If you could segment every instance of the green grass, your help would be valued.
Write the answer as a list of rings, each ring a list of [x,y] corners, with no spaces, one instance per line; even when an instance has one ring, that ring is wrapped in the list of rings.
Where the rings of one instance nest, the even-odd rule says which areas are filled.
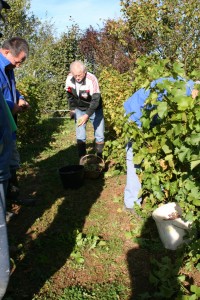
[[[120,266],[124,268],[126,263],[122,261],[118,267],[114,259],[123,253],[123,241],[115,235],[121,225],[118,221],[109,222],[109,209],[106,202],[114,203],[112,196],[109,191],[109,199],[102,198],[102,193],[107,186],[103,177],[96,180],[85,180],[84,185],[77,190],[64,190],[57,170],[64,165],[73,164],[78,164],[78,159],[75,142],[74,121],[64,120],[56,120],[54,124],[52,120],[44,119],[36,129],[36,140],[20,147],[22,166],[19,175],[22,197],[31,196],[37,200],[37,205],[33,207],[21,207],[17,218],[9,224],[9,237],[13,270],[5,300],[28,299],[125,299],[130,291],[127,282],[123,281]],[[93,140],[88,139],[89,151],[92,151]],[[68,279],[68,273],[75,273],[75,278]],[[89,136],[92,136],[90,125],[88,125]]]
[[[64,189],[59,177],[58,168],[70,164],[78,164],[78,159],[75,142],[74,121],[66,120],[54,120],[45,119],[35,128],[37,132],[36,139],[20,148],[22,167],[19,173],[21,192],[21,197],[34,196],[38,204],[34,207],[21,207],[18,216],[10,223],[8,227],[12,272],[7,292],[4,300],[19,300],[23,299],[34,300],[60,300],[65,299],[82,300],[86,299],[107,300],[115,300],[141,299],[141,293],[148,292],[150,287],[148,279],[150,268],[150,256],[155,258],[168,255],[160,242],[155,224],[150,220],[139,221],[122,211],[123,203],[123,191],[126,177],[122,174],[112,178],[104,176],[97,179],[85,179],[83,186],[78,189]],[[89,133],[88,144],[91,153],[93,144],[91,126],[88,126]]]
[[[127,292],[125,287],[117,283],[114,283],[110,284],[95,284],[90,286],[90,288],[87,288],[79,285],[75,286],[71,286],[67,288],[65,288],[62,295],[60,296],[50,292],[51,293],[47,296],[42,295],[40,298],[40,296],[36,296],[32,299],[35,300],[87,300],[91,299],[96,300],[118,300],[123,298],[121,297],[126,297],[126,292]]]

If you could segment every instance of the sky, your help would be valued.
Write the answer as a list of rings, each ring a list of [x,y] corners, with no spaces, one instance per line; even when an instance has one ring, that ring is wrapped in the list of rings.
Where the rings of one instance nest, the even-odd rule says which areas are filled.
[[[55,28],[58,35],[61,33],[66,32],[68,27],[72,26],[74,24],[78,24],[81,30],[87,29],[91,24],[95,30],[103,25],[103,20],[110,19],[118,19],[121,15],[120,8],[120,0],[30,0],[31,6],[31,12],[36,16],[42,21],[49,20],[53,23]]]

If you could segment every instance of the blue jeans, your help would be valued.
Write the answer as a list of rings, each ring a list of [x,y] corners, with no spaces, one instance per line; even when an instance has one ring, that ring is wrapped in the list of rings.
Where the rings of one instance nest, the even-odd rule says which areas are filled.
[[[10,169],[16,170],[20,168],[20,156],[17,148],[16,141],[17,140],[13,140],[12,145],[12,152],[10,164]]]
[[[5,215],[6,213],[6,195],[8,183],[8,180],[4,180],[6,181],[0,182],[0,195],[1,207],[4,212]]]
[[[137,168],[139,168],[139,166],[135,165],[133,162],[133,155],[132,144],[133,143],[129,142],[126,147],[126,161],[127,171],[126,184],[124,192],[124,203],[127,208],[133,208],[135,203],[139,205],[140,205],[141,201],[141,197],[140,199],[138,199],[138,195],[141,188],[141,184],[139,180],[138,176],[136,173]]]
[[[10,260],[9,256],[8,239],[7,235],[6,216],[6,209],[5,196],[5,192],[7,189],[7,185],[8,181],[7,180],[3,182],[0,182],[0,299],[2,299],[6,291],[9,280],[10,272]]]
[[[97,110],[89,117],[89,119],[92,124],[94,129],[94,134],[96,144],[97,143],[104,142],[104,132],[105,128],[104,121],[103,110],[101,109]],[[86,124],[83,125],[78,127],[76,124],[76,137],[77,141],[87,142],[86,141]],[[85,111],[82,111],[78,109],[75,109],[75,122],[82,116],[85,114]]]

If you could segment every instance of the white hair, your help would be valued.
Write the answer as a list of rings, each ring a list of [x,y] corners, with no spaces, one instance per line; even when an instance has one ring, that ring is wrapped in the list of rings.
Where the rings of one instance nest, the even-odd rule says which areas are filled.
[[[75,61],[70,64],[70,71],[72,74],[74,69],[78,69],[82,71],[82,72],[86,72],[87,70],[87,69],[85,65],[82,61],[78,60]]]

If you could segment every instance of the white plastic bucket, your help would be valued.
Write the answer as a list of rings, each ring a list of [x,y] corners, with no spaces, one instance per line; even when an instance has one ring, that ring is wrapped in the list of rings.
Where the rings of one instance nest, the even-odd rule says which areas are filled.
[[[179,246],[185,242],[184,237],[186,233],[187,230],[189,230],[189,225],[192,223],[188,221],[184,221],[181,217],[182,215],[182,211],[180,207],[177,203],[173,202],[162,205],[152,212],[152,216],[156,223],[160,238],[163,244],[166,249],[175,250],[176,250],[178,246]]]

